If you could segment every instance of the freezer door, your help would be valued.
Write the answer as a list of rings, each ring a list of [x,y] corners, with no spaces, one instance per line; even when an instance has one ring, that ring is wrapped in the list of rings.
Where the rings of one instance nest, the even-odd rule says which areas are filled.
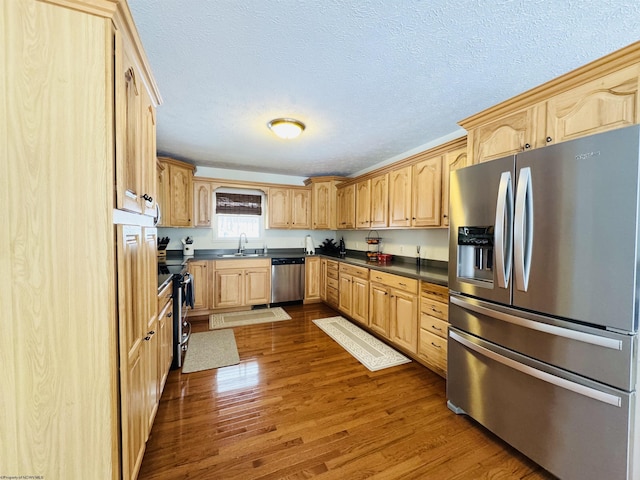
[[[514,168],[515,155],[465,168],[450,173],[449,289],[484,299],[509,305],[511,298],[512,226],[513,208]]]
[[[636,369],[637,335],[620,334],[539,315],[456,295],[450,295],[449,320],[452,326],[501,346],[563,369],[620,389],[630,391],[636,389]]]
[[[464,412],[530,458],[560,478],[567,480],[625,480],[630,478],[632,443],[635,395],[583,380],[579,377],[547,366],[464,333],[454,328],[449,329],[447,395],[449,407],[457,413]]]
[[[638,232],[638,192],[639,126],[633,126],[518,154],[516,161],[516,183],[514,231],[514,277],[513,306],[600,326],[626,331],[637,331],[638,323],[635,303],[638,262],[636,251]]]

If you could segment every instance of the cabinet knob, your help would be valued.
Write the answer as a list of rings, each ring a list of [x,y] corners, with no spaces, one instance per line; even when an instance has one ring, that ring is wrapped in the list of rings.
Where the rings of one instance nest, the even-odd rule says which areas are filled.
[[[528,143],[527,142],[524,146],[525,151],[526,150],[531,148],[531,145]]]
[[[169,312],[167,315],[167,317],[170,317],[168,318],[172,317],[172,312]]]
[[[552,142],[552,138],[551,137],[547,137],[546,140],[547,144],[548,143]]]

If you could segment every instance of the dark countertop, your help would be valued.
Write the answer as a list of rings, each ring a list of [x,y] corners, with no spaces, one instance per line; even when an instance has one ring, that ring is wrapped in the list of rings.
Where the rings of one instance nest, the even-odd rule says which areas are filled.
[[[244,258],[284,258],[307,257],[326,257],[354,265],[412,278],[448,287],[448,277],[447,262],[422,259],[419,267],[416,263],[415,258],[403,257],[395,257],[391,262],[383,263],[367,261],[366,252],[354,251],[347,251],[345,258],[336,254],[317,251],[316,255],[307,255],[300,249],[272,249],[265,255],[259,250],[246,249],[248,254],[260,253],[260,256],[236,257],[221,257],[220,254],[228,254],[233,252],[222,250],[196,250],[193,257],[183,257],[181,250],[167,252],[167,258],[188,260],[215,260],[220,261]]]

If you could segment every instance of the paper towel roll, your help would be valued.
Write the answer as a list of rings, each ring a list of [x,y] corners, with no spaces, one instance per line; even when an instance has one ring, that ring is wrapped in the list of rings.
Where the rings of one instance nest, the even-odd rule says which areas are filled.
[[[311,255],[315,254],[315,249],[312,237],[308,234],[305,239],[305,246],[306,254]]]

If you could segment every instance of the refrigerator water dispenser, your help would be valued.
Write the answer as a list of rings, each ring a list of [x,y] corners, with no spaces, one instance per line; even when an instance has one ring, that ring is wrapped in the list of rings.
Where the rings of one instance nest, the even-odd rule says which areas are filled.
[[[488,226],[474,227],[466,226],[458,228],[458,278],[462,280],[468,280],[483,283],[488,282],[493,285],[493,268],[494,226]]]

